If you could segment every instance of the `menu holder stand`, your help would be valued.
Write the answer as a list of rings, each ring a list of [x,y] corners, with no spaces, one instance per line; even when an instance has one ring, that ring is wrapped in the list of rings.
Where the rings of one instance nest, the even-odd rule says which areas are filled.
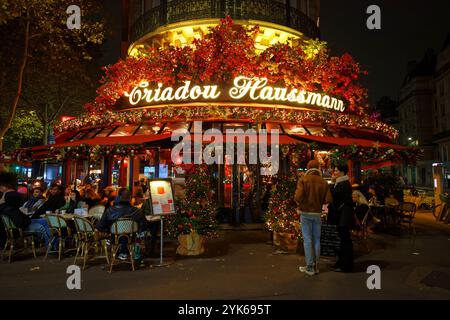
[[[166,178],[164,179],[150,179],[148,182],[149,195],[150,207],[152,212],[155,216],[159,216],[160,220],[160,255],[159,264],[151,265],[153,267],[162,267],[167,266],[174,263],[172,262],[164,262],[163,256],[164,238],[164,217],[171,214],[175,214],[175,209],[173,206],[173,211],[160,214],[156,214],[152,203],[155,198],[155,194],[152,193],[156,190],[154,186],[152,186],[153,183],[158,184],[164,184],[164,187],[171,189],[166,192],[167,197],[173,202],[174,196],[173,187],[173,183],[171,179]],[[157,192],[160,191],[156,188]]]
[[[173,261],[169,262],[164,262],[163,256],[164,238],[163,234],[164,222],[164,215],[159,215],[160,219],[160,226],[161,230],[160,235],[160,255],[159,264],[152,264],[151,267],[164,267],[173,264]]]

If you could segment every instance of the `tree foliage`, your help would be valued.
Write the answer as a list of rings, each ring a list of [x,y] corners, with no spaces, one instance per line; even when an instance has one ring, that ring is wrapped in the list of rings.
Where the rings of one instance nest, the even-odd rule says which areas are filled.
[[[0,37],[2,41],[0,52],[0,140],[11,126],[22,95],[29,86],[31,82],[37,79],[44,85],[47,77],[56,72],[71,74],[75,69],[67,69],[67,65],[76,65],[92,59],[93,55],[93,49],[104,40],[103,22],[97,20],[101,7],[97,1],[81,0],[3,0],[0,5]],[[70,5],[78,5],[81,9],[81,29],[70,29],[66,26],[69,15],[65,12]],[[54,79],[62,84],[64,80],[57,77]],[[37,74],[37,78],[31,74]]]
[[[43,134],[43,127],[36,114],[36,112],[32,111],[18,110],[17,115],[14,120],[10,129],[5,137],[4,146],[5,150],[8,151],[16,149],[20,147],[27,147],[35,145],[41,142]]]

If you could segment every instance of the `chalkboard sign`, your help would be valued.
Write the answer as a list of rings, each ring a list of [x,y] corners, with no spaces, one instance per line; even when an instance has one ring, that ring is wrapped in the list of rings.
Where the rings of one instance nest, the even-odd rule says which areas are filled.
[[[338,255],[339,246],[340,242],[340,238],[339,238],[336,225],[326,224],[322,224],[321,229],[321,255],[324,256],[333,256],[333,257]]]

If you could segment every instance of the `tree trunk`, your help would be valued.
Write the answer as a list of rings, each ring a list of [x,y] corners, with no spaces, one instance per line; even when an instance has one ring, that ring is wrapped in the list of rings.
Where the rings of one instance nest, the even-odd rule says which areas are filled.
[[[22,87],[24,74],[27,61],[28,57],[29,37],[30,22],[28,18],[28,12],[27,14],[27,18],[25,30],[24,48],[22,61],[19,69],[16,95],[11,106],[10,111],[5,124],[0,130],[0,151],[4,150],[3,149],[3,140],[6,133],[9,129],[15,116],[17,108],[18,103],[22,93]]]
[[[48,128],[49,124],[48,117],[48,105],[46,102],[44,108],[43,126],[43,145],[46,145],[48,142]]]

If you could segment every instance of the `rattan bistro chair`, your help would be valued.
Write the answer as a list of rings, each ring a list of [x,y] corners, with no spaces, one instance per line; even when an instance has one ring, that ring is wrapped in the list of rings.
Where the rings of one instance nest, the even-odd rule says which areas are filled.
[[[6,233],[7,238],[4,249],[3,248],[1,258],[2,262],[4,253],[7,249],[9,244],[9,250],[8,263],[10,263],[13,250],[14,250],[14,244],[17,239],[23,241],[25,251],[28,247],[28,243],[27,239],[30,239],[34,258],[36,258],[36,255],[34,239],[34,234],[25,230],[24,232],[21,228],[17,228],[13,222],[9,217],[5,215],[1,215],[2,222]]]
[[[138,223],[128,217],[127,219],[120,219],[114,222],[111,227],[110,231],[113,238],[111,243],[112,247],[111,250],[112,256],[109,273],[111,273],[114,264],[116,260],[116,256],[121,244],[120,242],[126,240],[126,244],[129,251],[130,262],[132,267],[133,272],[135,270],[134,263],[134,246],[135,242],[136,234],[138,230]]]
[[[93,216],[95,219],[100,220],[105,210],[105,206],[101,205],[96,205],[89,209],[88,214],[89,216]]]
[[[70,239],[74,239],[71,228],[67,226],[66,220],[60,215],[56,214],[47,214],[46,216],[47,222],[49,226],[51,234],[51,238],[47,248],[46,254],[44,260],[46,259],[54,241],[57,239],[58,241],[58,259],[60,262],[62,253],[65,248],[65,244],[66,240]]]
[[[411,202],[403,202],[398,206],[399,220],[400,224],[403,223],[407,223],[409,228],[408,227],[409,235],[411,235],[412,230],[415,237],[416,233],[416,232],[414,224],[414,220],[416,212],[416,204]]]
[[[91,222],[87,219],[83,217],[79,216],[74,216],[74,220],[77,233],[78,242],[77,249],[74,261],[74,264],[76,264],[77,259],[83,258],[83,271],[85,268],[86,262],[87,262],[90,249],[94,249],[98,252],[98,244],[100,244],[100,251],[102,247],[105,253],[104,256],[108,265],[109,265],[108,251],[106,243],[106,239],[108,238],[108,235],[103,235],[100,233],[95,231],[95,229]]]

